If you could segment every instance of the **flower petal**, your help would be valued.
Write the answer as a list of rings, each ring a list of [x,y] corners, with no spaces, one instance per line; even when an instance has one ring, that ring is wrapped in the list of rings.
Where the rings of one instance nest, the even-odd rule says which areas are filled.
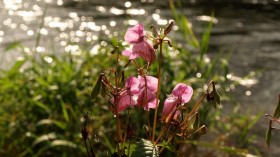
[[[145,88],[146,85],[145,85],[147,82],[147,86],[148,90],[152,91],[150,92],[155,92],[157,91],[158,83],[158,79],[156,77],[150,76],[145,76],[145,78],[141,76],[139,76],[138,79],[140,79],[140,86],[141,88]],[[145,79],[146,77],[146,81],[145,83]]]
[[[177,106],[178,100],[178,98],[171,96],[173,97],[170,97],[165,100],[163,109],[162,114],[162,119],[163,121],[168,122],[171,117],[175,111]]]
[[[152,92],[148,90],[142,89],[139,95],[138,94],[137,106],[142,107],[146,110],[149,110],[149,108],[156,108],[156,97],[155,93]]]
[[[124,37],[126,42],[131,43],[137,43],[140,38],[144,37],[144,26],[141,24],[137,24],[139,25],[136,25],[128,29],[125,35],[125,37]]]
[[[146,40],[142,40],[144,41],[134,44],[134,45],[132,49],[132,52],[136,53],[141,57],[148,62],[153,62],[156,58],[155,50],[154,49],[150,43],[149,44]]]
[[[120,96],[119,101],[117,105],[118,109],[118,112],[120,112],[131,106],[134,106],[136,102],[132,99],[132,95],[130,95],[128,91],[125,91],[121,93]]]
[[[139,94],[140,90],[140,80],[138,78],[134,77],[130,76],[132,77],[129,77],[126,81],[125,87],[130,88],[131,95],[132,94]]]
[[[130,60],[137,58],[139,55],[137,53],[133,52],[130,50],[124,50],[123,52],[122,50],[122,55],[127,56],[128,56]]]
[[[187,85],[183,83],[180,83],[176,85],[172,92],[173,95],[179,97],[181,97],[182,103],[186,103],[189,102],[192,96],[193,92],[193,90],[191,86],[187,86]]]

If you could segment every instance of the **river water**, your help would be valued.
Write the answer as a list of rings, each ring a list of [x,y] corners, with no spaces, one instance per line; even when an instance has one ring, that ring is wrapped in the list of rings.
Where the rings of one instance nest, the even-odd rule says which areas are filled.
[[[119,2],[112,0],[100,1],[94,0],[0,0],[0,67],[4,68],[10,65],[20,55],[16,52],[4,52],[4,48],[10,43],[15,41],[19,41],[28,47],[33,47],[39,52],[48,52],[53,47],[73,53],[79,53],[79,45],[85,42],[90,42],[95,43],[100,35],[113,36],[118,36],[120,28],[124,25],[134,25],[139,21],[147,25],[165,25],[172,19],[172,15],[169,9],[168,1],[160,0],[123,1]],[[183,6],[186,15],[192,23],[196,34],[201,34],[201,23],[208,19],[212,11],[214,11],[216,20],[211,37],[209,53],[214,54],[222,48],[226,51],[233,51],[229,61],[232,74],[231,79],[237,79],[245,75],[254,73],[254,71],[261,71],[252,79],[241,81],[243,86],[233,90],[234,94],[240,99],[241,107],[248,109],[250,113],[255,114],[260,112],[267,113],[272,113],[277,103],[278,94],[280,94],[280,2],[277,0],[266,1],[268,0],[230,0],[226,1],[220,0],[209,1],[205,0],[193,0],[183,2]],[[267,126],[267,119],[262,118],[257,125],[258,129],[255,132],[260,134],[260,140],[264,140],[264,131]],[[280,145],[280,139],[278,135],[277,141],[273,140],[275,145],[271,155],[276,157],[279,152],[275,149]],[[39,31],[41,38],[40,42],[36,45],[36,38]],[[93,43],[93,49],[97,47]]]

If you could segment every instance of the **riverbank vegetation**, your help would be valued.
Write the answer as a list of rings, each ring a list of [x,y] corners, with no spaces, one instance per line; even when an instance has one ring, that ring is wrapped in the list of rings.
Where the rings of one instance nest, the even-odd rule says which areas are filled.
[[[159,152],[167,156],[182,156],[181,154],[204,156],[233,156],[262,155],[254,142],[254,135],[250,134],[250,130],[262,115],[239,115],[238,99],[233,98],[230,93],[230,86],[238,85],[238,81],[229,79],[231,74],[227,61],[231,53],[222,51],[211,56],[207,53],[213,21],[211,16],[202,34],[196,36],[186,17],[171,4],[174,20],[170,25],[163,28],[150,29],[145,25],[146,36],[145,42],[128,38],[125,43],[124,34],[110,38],[100,37],[100,45],[93,51],[89,48],[90,42],[80,47],[79,53],[54,52],[40,53],[17,42],[7,45],[6,53],[12,50],[19,51],[22,56],[9,69],[0,71],[0,124],[0,156],[121,156],[142,156],[152,152],[152,156],[158,156]],[[156,51],[156,56],[138,54],[141,58],[133,58],[131,54],[123,56],[122,51],[129,47],[129,41],[134,46],[145,45],[146,40],[151,40]],[[145,106],[135,109],[128,104],[117,103],[122,99],[127,99],[124,94],[136,92],[130,97],[137,97],[137,102],[146,100],[148,89],[154,100],[151,107]],[[172,101],[165,98],[170,94],[176,95],[180,100],[186,99],[168,113],[164,108],[166,101]],[[191,89],[192,94],[180,95],[174,94],[179,87]],[[137,91],[132,91],[133,84],[128,83],[132,80],[138,82]],[[182,40],[178,41],[174,40],[176,35],[180,35]],[[223,105],[232,109],[224,112]],[[178,29],[176,33],[172,28],[173,23]],[[182,112],[180,117],[175,111]],[[150,80],[158,79],[150,84]],[[141,97],[141,90],[144,94]],[[153,86],[151,88],[143,86]]]

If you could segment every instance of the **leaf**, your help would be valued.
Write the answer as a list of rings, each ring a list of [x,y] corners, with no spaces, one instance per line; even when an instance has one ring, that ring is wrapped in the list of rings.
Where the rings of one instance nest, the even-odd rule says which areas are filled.
[[[209,93],[207,94],[207,98],[206,96],[208,103],[209,101],[211,105],[216,109],[217,106],[221,104],[220,101],[220,96],[215,87],[214,81],[212,84],[213,90]]]
[[[96,82],[91,91],[91,97],[92,99],[96,99],[99,94],[100,94],[102,86],[102,81],[103,75],[101,74],[98,78],[97,82]]]
[[[78,146],[76,144],[70,141],[64,140],[53,140],[50,144],[50,146],[54,147],[57,146],[65,146],[75,148]]]
[[[273,116],[276,118],[279,118],[280,116],[280,94],[279,97],[278,106],[276,108]]]
[[[177,153],[178,153],[178,152],[174,146],[172,144],[168,143],[169,144],[165,143],[160,143],[162,144],[158,144],[158,146],[161,146],[167,149],[172,152]]]
[[[269,147],[270,144],[271,136],[272,127],[271,129],[271,122],[270,120],[270,125],[268,129],[267,128],[266,137],[266,143]]]
[[[46,134],[41,136],[37,138],[36,139],[32,144],[32,146],[34,146],[45,141],[49,141],[57,138],[56,134],[54,133],[48,133],[50,134]]]
[[[13,74],[18,74],[20,71],[20,69],[22,66],[26,61],[25,59],[21,59],[21,60],[16,61],[8,72],[10,76],[15,75]]]
[[[151,141],[144,139],[142,139],[138,142],[136,142],[136,146],[135,150],[132,155],[132,157],[145,157],[143,156],[150,157],[159,157],[159,154],[158,147],[153,145]]]
[[[209,22],[205,32],[203,33],[202,38],[201,45],[200,49],[201,49],[200,59],[202,59],[203,55],[207,52],[208,47],[211,33],[212,28],[214,19],[213,15],[212,13],[211,20],[210,22]]]
[[[16,42],[9,43],[7,47],[5,47],[4,51],[6,52],[17,48],[21,46],[21,43],[18,41],[14,41]]]
[[[62,103],[62,99],[60,103],[61,104],[63,115],[64,118],[66,122],[69,122],[69,116],[65,105],[66,105],[63,101]]]
[[[48,113],[52,112],[51,111],[50,108],[46,105],[39,101],[33,101],[35,105],[43,109],[44,110]]]
[[[66,128],[66,124],[62,122],[50,119],[44,119],[40,120],[37,124],[38,126],[43,125],[54,125],[60,128],[61,129],[65,130]]]

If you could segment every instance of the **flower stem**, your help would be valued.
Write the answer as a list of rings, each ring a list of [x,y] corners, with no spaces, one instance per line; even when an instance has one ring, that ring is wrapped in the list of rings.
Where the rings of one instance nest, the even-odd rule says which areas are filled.
[[[159,46],[160,44],[159,60],[158,75],[158,86],[156,96],[156,105],[154,117],[153,126],[152,138],[152,142],[154,143],[156,128],[157,119],[158,109],[159,98],[160,92],[160,87],[161,77],[161,73],[162,57],[162,45],[163,41],[161,38],[159,42],[160,43]]]

